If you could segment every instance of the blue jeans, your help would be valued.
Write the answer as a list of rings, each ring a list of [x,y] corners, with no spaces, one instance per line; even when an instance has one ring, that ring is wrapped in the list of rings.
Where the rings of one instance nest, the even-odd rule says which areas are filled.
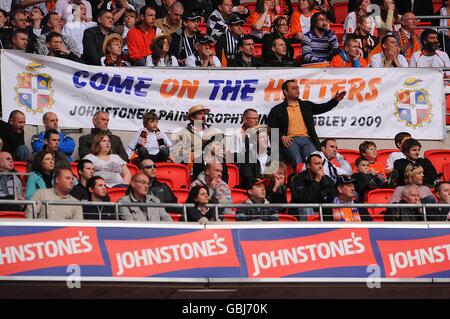
[[[17,161],[21,161],[25,162],[29,159],[30,155],[29,149],[28,149],[26,145],[19,145],[14,152],[14,157]]]
[[[306,161],[306,158],[312,153],[317,150],[315,145],[312,140],[308,137],[304,137],[300,136],[301,137],[295,137],[293,138],[291,146],[288,148],[283,147],[285,153],[289,160],[292,164],[295,172],[296,171],[297,165]]]

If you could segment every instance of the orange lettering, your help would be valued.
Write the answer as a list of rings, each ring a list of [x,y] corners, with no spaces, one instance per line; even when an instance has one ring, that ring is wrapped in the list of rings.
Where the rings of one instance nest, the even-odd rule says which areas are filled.
[[[179,98],[183,98],[187,90],[187,96],[189,99],[193,99],[194,98],[199,87],[199,82],[198,80],[194,80],[192,84],[192,82],[187,80],[184,80],[183,79],[181,88],[177,96]]]
[[[348,81],[350,85],[350,91],[349,89],[348,99],[350,100],[354,100],[355,96],[358,100],[360,104],[364,99],[361,93],[361,92],[365,87],[365,83],[364,79],[358,78],[354,78],[356,79],[351,79]]]
[[[377,85],[380,85],[382,81],[381,82],[381,78],[374,78],[370,80],[369,79],[368,86],[371,91],[370,93],[366,93],[365,96],[365,100],[368,101],[372,101],[377,99],[378,97],[378,92]]]
[[[278,83],[275,87],[275,81],[274,79],[270,79],[268,86],[264,89],[264,100],[267,101],[271,101],[271,97],[273,94],[273,101],[277,101],[281,99],[281,90],[284,79],[278,79]]]
[[[179,82],[175,79],[167,79],[162,82],[160,89],[160,95],[164,98],[168,99],[174,96],[177,91],[179,87]],[[172,86],[170,90],[168,92],[168,88],[171,86]]]

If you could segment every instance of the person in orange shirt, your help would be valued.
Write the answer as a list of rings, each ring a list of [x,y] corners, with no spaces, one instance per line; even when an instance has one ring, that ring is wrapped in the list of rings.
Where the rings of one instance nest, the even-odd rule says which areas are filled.
[[[366,61],[363,57],[363,54],[356,39],[352,37],[347,37],[344,43],[344,49],[339,50],[339,54],[335,55],[332,59],[329,67],[367,67],[368,65]]]
[[[280,8],[275,6],[275,0],[258,0],[257,2],[255,11],[251,13],[246,22],[252,26],[252,30],[251,34],[258,39],[262,39],[264,35],[270,33],[273,22],[277,16],[282,15]],[[280,12],[276,12],[277,8]]]
[[[376,161],[377,157],[377,147],[375,143],[371,141],[365,141],[359,145],[359,151],[362,157],[365,157],[369,162],[369,171],[370,173],[378,175],[384,179],[386,178],[385,174],[385,170],[384,166],[380,163]]]
[[[313,14],[320,11],[315,10],[315,0],[300,0],[299,2],[298,11],[294,12],[291,17],[290,21],[290,25],[291,31],[294,35],[295,39],[302,40],[304,34],[310,31],[311,25],[310,21]]]

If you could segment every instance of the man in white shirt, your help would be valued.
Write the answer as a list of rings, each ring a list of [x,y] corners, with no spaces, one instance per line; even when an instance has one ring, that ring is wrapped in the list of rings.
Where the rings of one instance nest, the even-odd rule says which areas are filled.
[[[414,53],[411,59],[410,67],[442,68],[446,68],[450,67],[450,60],[448,56],[445,52],[438,50],[439,46],[439,37],[437,31],[433,29],[425,29],[421,35],[422,50]]]
[[[351,176],[353,172],[350,164],[346,161],[342,155],[337,152],[337,148],[338,149],[336,140],[332,138],[327,138],[322,141],[320,145],[321,147],[321,151],[316,151],[311,154],[319,154],[324,161],[323,168],[325,175],[331,178],[335,183],[338,176],[342,175]],[[335,166],[332,162],[335,158],[339,165],[340,166]],[[304,165],[302,170],[306,169]]]
[[[244,151],[245,147],[245,141],[246,131],[251,128],[255,127],[259,122],[259,116],[258,112],[254,109],[249,108],[244,111],[243,116],[243,123],[241,127],[234,130],[233,134],[231,138],[231,147],[230,151],[233,153],[238,153]]]
[[[63,20],[67,20],[69,16],[73,15],[72,14],[73,5],[79,5],[77,4],[82,3],[85,5],[86,9],[86,15],[87,21],[92,21],[92,7],[89,1],[85,0],[57,0],[55,8],[55,11],[60,15]]]
[[[186,62],[186,66],[195,67],[221,67],[221,63],[217,56],[215,56],[212,47],[215,43],[215,40],[211,36],[205,35],[200,37],[199,41],[194,45],[197,52],[187,57]]]
[[[384,68],[391,67],[408,67],[408,63],[406,58],[400,54],[400,49],[398,41],[396,37],[391,33],[389,33],[383,37],[381,41],[382,53],[375,54],[371,57],[370,62],[370,67]]]

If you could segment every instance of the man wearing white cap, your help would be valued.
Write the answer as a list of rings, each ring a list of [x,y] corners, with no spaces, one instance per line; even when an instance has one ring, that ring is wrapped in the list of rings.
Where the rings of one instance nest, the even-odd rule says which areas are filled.
[[[188,57],[187,56],[186,62],[186,66],[193,67],[221,67],[221,63],[218,57],[214,55],[212,48],[216,42],[211,36],[205,35],[200,37],[199,41],[194,45],[196,52]]]
[[[203,105],[199,104],[191,107],[188,112],[187,116],[190,122],[189,124],[178,133],[173,147],[172,148],[172,156],[176,162],[192,162],[191,158],[202,158],[202,145],[204,137],[212,136],[221,132],[207,124],[206,125],[207,114],[211,111]]]

